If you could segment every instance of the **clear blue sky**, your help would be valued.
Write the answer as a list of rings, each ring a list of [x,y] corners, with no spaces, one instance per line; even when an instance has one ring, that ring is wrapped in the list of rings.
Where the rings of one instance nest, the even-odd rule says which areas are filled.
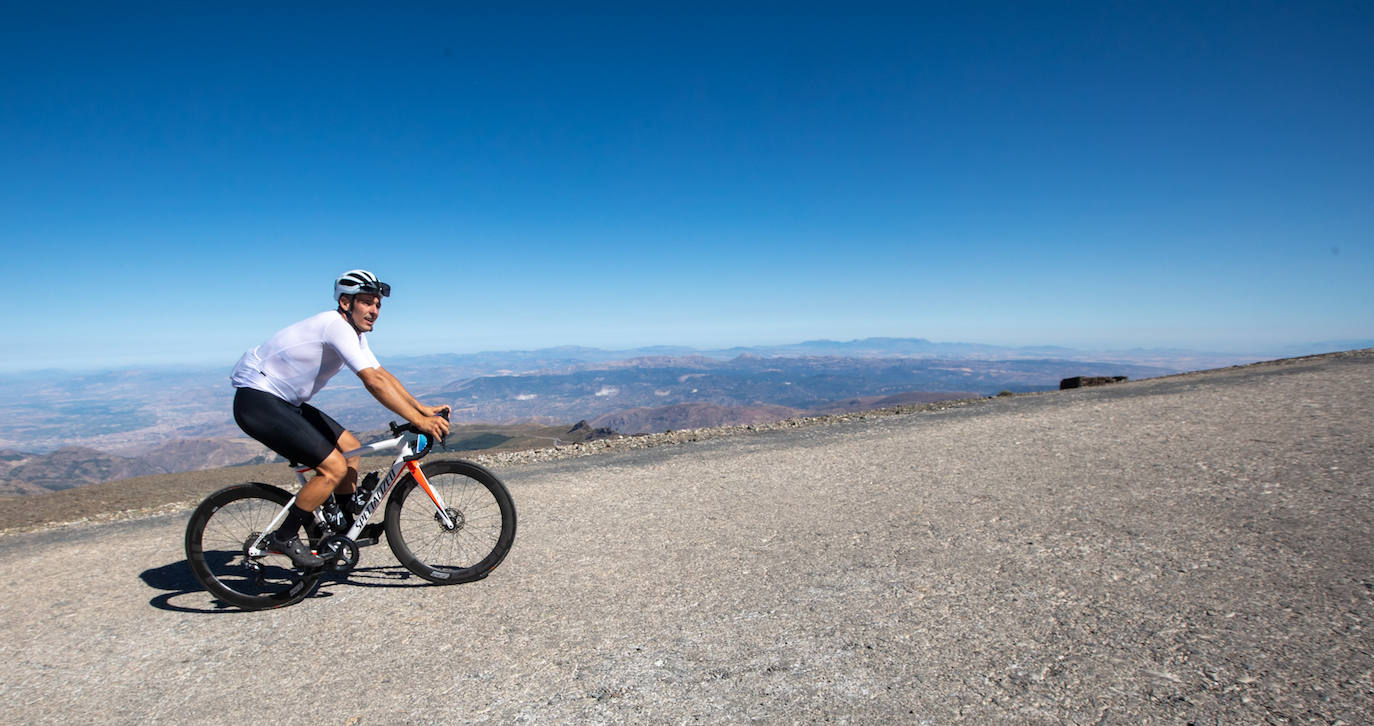
[[[563,13],[553,3],[316,4],[288,11],[263,2],[210,10],[198,3],[9,4],[0,14],[0,256],[12,299],[0,370],[180,362],[225,364],[284,325],[329,307],[331,276],[352,267],[370,268],[396,287],[371,340],[379,355],[534,348],[570,344],[615,348],[660,344],[719,346],[882,335],[990,343],[1242,350],[1287,343],[1374,336],[1374,4],[1350,2],[763,4],[744,14],[733,4],[681,4],[679,11]]]

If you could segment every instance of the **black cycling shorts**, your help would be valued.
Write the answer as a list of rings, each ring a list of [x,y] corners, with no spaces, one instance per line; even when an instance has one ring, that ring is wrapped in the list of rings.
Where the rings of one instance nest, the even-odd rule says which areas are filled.
[[[234,420],[245,433],[295,464],[317,468],[337,447],[337,442],[346,429],[329,416],[304,402],[299,406],[293,405],[272,394],[249,388],[237,388],[233,405]]]

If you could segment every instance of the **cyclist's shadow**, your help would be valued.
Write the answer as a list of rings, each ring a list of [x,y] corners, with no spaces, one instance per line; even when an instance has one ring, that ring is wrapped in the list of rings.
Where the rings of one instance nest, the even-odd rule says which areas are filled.
[[[146,570],[139,577],[150,587],[164,592],[152,598],[149,604],[156,608],[169,611],[209,614],[249,612],[224,602],[206,592],[195,579],[187,562],[181,560]],[[400,565],[382,567],[358,567],[347,573],[325,573],[315,591],[305,601],[331,596],[336,587],[364,587],[387,588],[427,586],[431,584],[417,577]]]

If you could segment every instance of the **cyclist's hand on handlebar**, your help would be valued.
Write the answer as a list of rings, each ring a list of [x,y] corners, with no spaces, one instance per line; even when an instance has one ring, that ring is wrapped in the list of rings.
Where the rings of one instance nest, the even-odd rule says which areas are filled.
[[[432,407],[420,405],[419,408],[421,412],[427,416],[436,416],[448,419],[451,411],[451,407],[447,405]]]
[[[436,440],[441,440],[447,436],[450,428],[447,420],[441,417],[432,415],[421,419],[412,423],[417,430]]]

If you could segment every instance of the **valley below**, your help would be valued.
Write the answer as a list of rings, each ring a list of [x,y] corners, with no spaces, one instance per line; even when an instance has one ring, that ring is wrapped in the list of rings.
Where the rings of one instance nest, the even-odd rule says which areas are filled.
[[[449,446],[454,452],[521,449],[583,440],[592,435],[636,435],[682,429],[747,424],[935,401],[1050,390],[1069,376],[1125,376],[1134,380],[1170,374],[1207,364],[1250,362],[1246,359],[1173,352],[1081,353],[1064,349],[1015,349],[929,342],[916,339],[870,339],[845,343],[822,341],[775,348],[720,351],[648,349],[618,353],[579,348],[524,352],[403,358],[388,366],[422,401],[452,405],[456,432]],[[87,373],[35,372],[0,377],[0,495],[28,495],[132,477],[275,461],[276,455],[241,434],[230,417],[232,394],[225,371],[168,367]],[[353,376],[344,371],[311,402],[366,438],[397,418],[372,399]]]

